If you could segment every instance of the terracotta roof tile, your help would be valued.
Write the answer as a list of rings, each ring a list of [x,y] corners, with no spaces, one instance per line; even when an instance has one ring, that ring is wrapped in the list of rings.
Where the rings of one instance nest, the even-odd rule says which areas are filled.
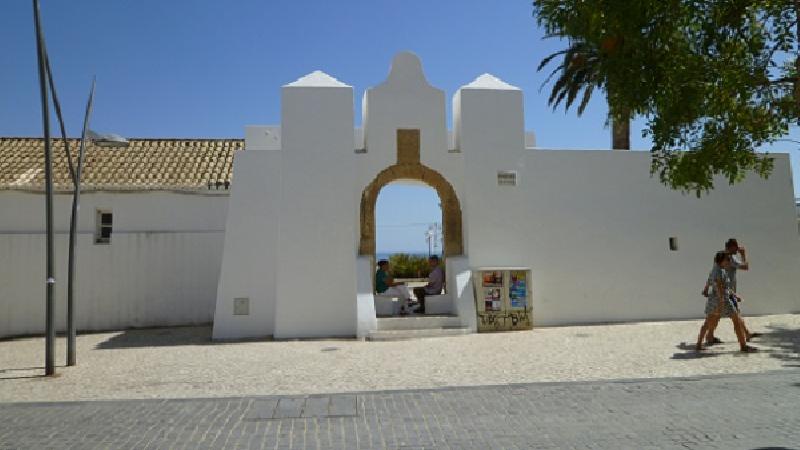
[[[130,145],[125,148],[114,148],[91,145],[87,147],[82,178],[82,189],[87,191],[96,190],[193,190],[224,189],[229,186],[232,178],[233,153],[244,149],[244,139],[129,139]],[[44,191],[44,141],[40,138],[0,138],[0,190]],[[62,140],[53,140],[53,182],[55,191],[71,191],[72,187]],[[70,148],[76,155],[79,140],[70,138]]]

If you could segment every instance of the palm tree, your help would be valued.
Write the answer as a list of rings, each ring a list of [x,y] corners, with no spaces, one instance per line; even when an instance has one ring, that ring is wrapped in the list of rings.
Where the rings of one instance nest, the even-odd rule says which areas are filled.
[[[601,54],[597,47],[583,40],[572,38],[567,48],[551,54],[543,59],[536,70],[540,71],[559,56],[563,56],[562,60],[543,82],[542,87],[556,77],[547,103],[555,109],[564,102],[565,109],[569,109],[580,95],[581,99],[577,111],[578,116],[582,115],[595,89],[608,89],[606,80],[603,76]],[[630,150],[630,125],[631,113],[629,109],[620,111],[610,111],[609,116],[612,129],[612,149]],[[546,37],[561,37],[550,34]]]

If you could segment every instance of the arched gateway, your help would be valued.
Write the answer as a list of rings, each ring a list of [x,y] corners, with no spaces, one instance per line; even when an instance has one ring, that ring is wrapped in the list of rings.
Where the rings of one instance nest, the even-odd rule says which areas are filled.
[[[397,163],[382,170],[362,192],[360,204],[360,232],[359,255],[375,255],[375,209],[377,198],[382,188],[392,182],[400,180],[414,180],[423,182],[436,190],[441,202],[443,226],[443,244],[445,256],[463,255],[462,221],[460,204],[455,191],[450,183],[438,172],[420,163],[420,130],[397,130]]]
[[[449,314],[436,327],[463,327],[470,331],[493,326],[488,319],[517,321],[521,308],[540,325],[696,317],[696,302],[663,299],[692,299],[694,286],[673,281],[706,270],[707,257],[729,236],[741,237],[755,254],[768,255],[782,271],[766,271],[746,284],[773,288],[761,293],[752,313],[779,313],[797,310],[796,297],[784,293],[797,291],[797,247],[797,229],[788,158],[776,159],[776,169],[769,180],[750,179],[734,188],[718,188],[709,199],[686,199],[647,176],[651,157],[645,152],[559,151],[538,148],[525,137],[522,91],[487,73],[458,89],[452,97],[452,126],[448,128],[445,93],[427,82],[418,57],[405,51],[395,56],[386,81],[365,90],[361,106],[361,127],[356,127],[352,87],[318,70],[282,87],[280,126],[247,126],[244,151],[236,152],[224,236],[213,242],[223,252],[215,307],[213,337],[218,340],[270,336],[288,338],[372,336],[379,328],[374,285],[375,210],[378,194],[389,182],[406,180],[423,183],[436,190],[442,205],[446,291],[436,300],[426,299],[426,313],[438,302]],[[676,251],[667,248],[669,236],[689,243]],[[759,214],[741,217],[742,199]],[[523,277],[533,293],[520,297],[518,290]],[[529,268],[529,278],[513,273]],[[615,255],[613,266],[599,264]],[[729,230],[709,225],[734,224]],[[380,322],[392,328],[398,319]]]

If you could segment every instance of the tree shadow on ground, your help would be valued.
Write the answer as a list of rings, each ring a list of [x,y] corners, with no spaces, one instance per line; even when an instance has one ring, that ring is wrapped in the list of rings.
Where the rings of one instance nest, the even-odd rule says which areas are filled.
[[[762,335],[749,342],[760,349],[758,353],[766,353],[771,357],[783,361],[786,367],[800,367],[800,329],[794,329],[776,325],[768,325],[764,331],[758,330]],[[707,358],[729,354],[737,356],[747,356],[747,354],[739,351],[735,342],[730,343],[733,347],[724,349],[720,344],[710,347],[705,347],[700,353],[695,350],[694,343],[682,342],[676,346],[681,351],[672,355],[671,359],[681,360]]]
[[[770,356],[784,362],[784,365],[791,367],[800,367],[800,329],[794,329],[785,327],[778,325],[767,325],[766,330],[750,330],[762,332],[762,336],[754,339],[753,343],[757,345],[760,344],[771,347]]]

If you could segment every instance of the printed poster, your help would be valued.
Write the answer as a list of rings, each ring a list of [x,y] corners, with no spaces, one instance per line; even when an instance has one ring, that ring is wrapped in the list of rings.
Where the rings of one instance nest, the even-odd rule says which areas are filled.
[[[482,285],[485,287],[503,287],[503,275],[502,271],[482,271]]]
[[[501,311],[501,298],[502,293],[500,288],[484,288],[484,305],[485,311],[489,312],[494,311]]]
[[[510,274],[509,297],[512,309],[525,309],[527,306],[527,271],[511,271]]]

